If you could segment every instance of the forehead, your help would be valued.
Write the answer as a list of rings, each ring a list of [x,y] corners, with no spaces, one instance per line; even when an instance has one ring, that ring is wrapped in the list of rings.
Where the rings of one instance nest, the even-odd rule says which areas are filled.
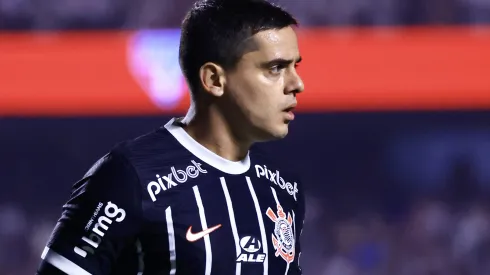
[[[256,60],[258,59],[262,61],[277,59],[279,58],[289,60],[295,60],[300,56],[296,34],[292,27],[287,27],[282,29],[274,29],[262,31],[254,35],[252,39],[253,48],[244,54],[242,58],[244,60]]]

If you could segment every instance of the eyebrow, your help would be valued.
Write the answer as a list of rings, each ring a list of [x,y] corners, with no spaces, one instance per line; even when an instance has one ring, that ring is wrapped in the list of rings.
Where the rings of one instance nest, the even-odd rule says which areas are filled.
[[[263,63],[262,66],[265,67],[269,67],[278,65],[282,65],[286,66],[293,63],[299,63],[302,61],[302,57],[298,57],[296,60],[290,59],[277,58]]]

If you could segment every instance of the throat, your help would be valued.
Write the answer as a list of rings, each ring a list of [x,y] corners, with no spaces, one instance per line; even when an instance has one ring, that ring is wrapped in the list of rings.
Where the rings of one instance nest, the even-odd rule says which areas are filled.
[[[227,160],[236,162],[245,159],[252,144],[239,139],[233,133],[229,127],[227,127],[226,123],[212,123],[208,120],[200,119],[196,117],[186,123],[183,121],[179,121],[180,126],[196,141],[215,154]]]

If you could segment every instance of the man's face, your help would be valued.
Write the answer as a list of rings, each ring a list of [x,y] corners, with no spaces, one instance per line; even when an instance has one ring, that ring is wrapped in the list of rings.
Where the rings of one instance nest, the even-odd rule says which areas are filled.
[[[253,46],[249,48],[238,62],[234,70],[226,74],[226,80],[225,93],[229,109],[235,123],[239,123],[241,131],[246,131],[245,135],[257,141],[261,141],[282,138],[288,134],[288,123],[294,119],[292,109],[296,104],[296,94],[304,90],[304,85],[296,70],[297,63],[301,60],[299,52],[296,34],[290,26],[279,30],[267,30],[258,33],[251,38]]]

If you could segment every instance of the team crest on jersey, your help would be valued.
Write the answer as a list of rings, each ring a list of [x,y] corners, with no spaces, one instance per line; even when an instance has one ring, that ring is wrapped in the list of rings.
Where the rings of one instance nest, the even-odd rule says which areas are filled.
[[[272,235],[272,242],[274,247],[276,251],[275,255],[276,257],[280,256],[288,263],[294,262],[295,254],[295,240],[293,230],[293,220],[290,213],[285,214],[282,207],[278,202],[277,207],[277,211],[276,213],[269,207],[266,214],[275,224],[274,232]]]

